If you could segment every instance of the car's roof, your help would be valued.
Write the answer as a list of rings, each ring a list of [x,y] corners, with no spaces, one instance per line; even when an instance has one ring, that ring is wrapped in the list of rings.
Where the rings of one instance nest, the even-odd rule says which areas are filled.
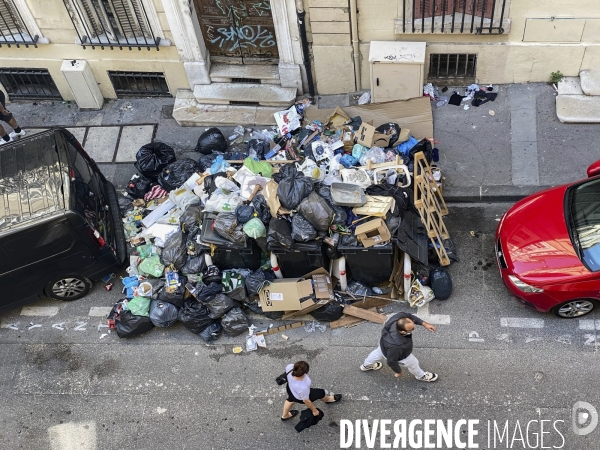
[[[63,210],[65,206],[65,197],[62,189],[63,181],[58,153],[56,149],[56,130],[47,130],[0,146],[0,234],[30,224],[39,219],[54,215]]]

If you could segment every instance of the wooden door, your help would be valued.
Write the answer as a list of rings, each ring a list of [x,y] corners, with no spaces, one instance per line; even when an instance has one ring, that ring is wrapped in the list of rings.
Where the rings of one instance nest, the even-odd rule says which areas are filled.
[[[211,61],[220,62],[248,64],[277,64],[278,56],[273,19],[271,13],[270,0],[194,0],[198,18],[206,46],[211,56]]]

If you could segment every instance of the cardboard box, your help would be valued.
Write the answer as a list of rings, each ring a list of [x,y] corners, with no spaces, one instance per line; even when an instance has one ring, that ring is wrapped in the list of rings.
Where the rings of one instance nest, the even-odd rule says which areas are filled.
[[[372,120],[378,123],[392,122],[397,123],[402,129],[407,128],[415,138],[419,140],[423,138],[434,138],[433,129],[433,121],[431,103],[429,97],[420,97],[412,99],[362,105],[344,108],[344,112],[351,117],[360,116],[365,124]],[[312,106],[304,110],[305,117],[308,122],[316,120],[324,121],[335,109],[320,109],[315,106]]]
[[[363,122],[358,130],[355,135],[357,143],[366,147],[370,148],[374,146],[385,148],[389,146],[390,136],[377,132],[375,127],[364,122]]]
[[[320,300],[324,299],[329,300],[333,298],[333,284],[329,273],[324,268],[320,268],[300,278],[291,278],[277,279],[264,286],[259,293],[260,302],[263,311],[303,311],[317,304]],[[312,298],[301,301],[304,298],[314,294],[318,300],[316,303]]]
[[[378,218],[357,226],[355,234],[362,243],[365,248],[389,241],[391,239],[391,235],[383,219]]]

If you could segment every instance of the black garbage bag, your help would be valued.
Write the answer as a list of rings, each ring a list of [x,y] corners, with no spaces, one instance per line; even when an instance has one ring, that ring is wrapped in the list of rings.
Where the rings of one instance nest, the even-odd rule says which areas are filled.
[[[283,179],[291,177],[297,173],[297,169],[294,163],[290,163],[282,166],[278,172],[273,174],[272,178],[275,182],[279,184]]]
[[[254,217],[255,211],[253,205],[247,205],[241,204],[243,205],[238,205],[235,211],[235,217],[238,223],[244,224]]]
[[[255,157],[260,160],[264,160],[266,154],[268,154],[270,150],[270,146],[269,142],[257,139],[250,139],[248,143],[247,152],[250,157]]]
[[[214,319],[220,318],[226,314],[229,310],[235,307],[239,307],[239,303],[224,294],[220,293],[215,296],[212,300],[206,302],[206,307],[210,310],[209,316]]]
[[[372,288],[366,284],[358,281],[353,280],[348,283],[347,288],[347,292],[356,296],[374,295],[375,294]]]
[[[159,175],[157,181],[163,189],[169,192],[178,188],[184,184],[191,175],[202,170],[202,167],[195,161],[189,158],[185,158],[171,163],[164,168]]]
[[[227,178],[227,174],[224,172],[219,172],[208,176],[204,178],[204,192],[210,195],[217,189],[218,189],[215,183],[216,178],[220,177],[225,178]]]
[[[201,220],[201,214],[203,210],[203,207],[198,205],[188,205],[184,212],[180,217],[180,222],[181,230],[185,233],[192,233],[199,229],[200,224]]]
[[[181,269],[182,274],[193,274],[197,275],[202,273],[202,272],[206,266],[205,258],[205,254],[201,253],[200,255],[196,256],[188,256],[185,265]]]
[[[125,217],[129,211],[133,210],[133,206],[131,198],[129,198],[123,195],[118,195],[118,201],[120,213],[121,217]]]
[[[180,277],[180,285],[173,291],[168,291],[164,288],[164,284],[158,291],[158,294],[156,295],[156,299],[161,301],[170,303],[180,308],[184,304],[185,288],[185,278]]]
[[[212,165],[214,161],[220,154],[219,153],[215,153],[213,154],[205,155],[201,156],[198,160],[198,162],[202,167],[201,171],[203,172],[210,168]]]
[[[213,265],[209,265],[203,270],[202,275],[202,280],[205,284],[209,284],[214,282],[218,283],[222,283],[222,274],[220,270],[217,266]]]
[[[424,138],[420,141],[412,148],[410,149],[409,154],[410,160],[414,162],[414,156],[416,153],[423,152],[426,159],[428,163],[431,163],[433,159],[433,149],[432,145],[430,141]]]
[[[219,321],[216,320],[211,323],[198,334],[203,339],[205,343],[209,344],[217,340],[222,332],[222,327]]]
[[[179,308],[172,304],[168,302],[164,302],[160,300],[152,300],[150,305],[149,316],[154,326],[159,327],[167,327],[173,325],[177,320],[178,316]]]
[[[210,301],[223,291],[223,287],[220,280],[217,282],[211,282],[207,284],[201,281],[196,284],[196,298],[200,301],[206,302]]]
[[[156,181],[158,176],[165,167],[176,160],[175,151],[169,146],[161,142],[152,142],[141,147],[136,154],[136,161],[134,165],[139,172],[144,176],[153,181]]]
[[[459,259],[456,250],[456,246],[454,242],[449,238],[443,240],[443,244],[449,259],[452,261],[459,262]]]
[[[290,210],[296,209],[301,202],[313,191],[313,183],[312,179],[305,177],[303,173],[298,171],[292,164],[292,167],[285,172],[290,174],[282,179],[279,183],[277,190],[277,195],[280,201],[281,205]],[[282,169],[290,166],[290,164],[286,164]]]
[[[133,315],[130,311],[124,310],[126,311],[121,311],[115,319],[115,326],[117,334],[120,338],[130,338],[144,333],[152,329],[154,325],[151,320],[150,317]]]
[[[125,189],[128,195],[135,199],[143,199],[144,195],[151,189],[152,185],[152,181],[145,177],[140,175],[134,174],[131,178],[127,185]]]
[[[186,236],[181,231],[177,231],[169,236],[166,241],[160,257],[161,263],[165,266],[169,266],[173,265],[179,271],[186,263],[187,259]]]
[[[291,249],[293,246],[293,242],[291,225],[288,221],[284,219],[279,219],[274,217],[270,220],[269,224],[267,236],[267,244],[270,246],[283,246],[284,248]]]
[[[248,300],[248,297],[246,291],[245,285],[242,285],[228,292],[224,292],[225,296],[226,295],[233,300],[239,301],[240,302],[244,302]]]
[[[262,269],[258,269],[247,276],[245,280],[245,286],[249,297],[256,296],[264,283],[266,279],[265,273]]]
[[[326,200],[317,193],[313,191],[301,202],[297,209],[304,217],[311,224],[319,231],[324,232],[328,231],[333,219],[333,209],[328,205]]]
[[[245,247],[247,243],[247,238],[243,230],[242,224],[237,222],[235,213],[219,213],[214,223],[214,229],[219,235],[233,243],[242,247]]]
[[[209,317],[209,311],[207,307],[193,299],[188,299],[179,310],[178,319],[188,330],[195,334],[199,333],[213,322],[213,319]]]
[[[446,300],[451,296],[452,292],[452,281],[449,273],[443,268],[439,267],[434,269],[430,271],[429,276],[430,285],[433,290],[436,299],[441,300]]]
[[[377,127],[376,130],[379,133],[389,135],[390,137],[388,148],[393,147],[398,139],[401,129],[397,123],[393,123],[385,123]]]
[[[252,200],[252,204],[258,217],[263,223],[266,226],[268,226],[272,216],[271,215],[269,207],[265,198],[262,194],[255,196]]]
[[[309,313],[315,320],[323,322],[331,322],[339,319],[343,314],[343,308],[341,304],[337,303],[329,303]]]
[[[333,224],[338,224],[344,226],[346,225],[348,219],[348,215],[345,207],[333,204],[331,194],[331,190],[330,186],[320,184],[316,186],[316,192],[327,201],[328,205],[334,210]]]
[[[227,149],[228,145],[226,140],[221,131],[217,128],[214,127],[207,130],[201,134],[199,138],[196,146],[195,151],[203,154],[208,155],[214,152],[223,152]]]
[[[307,220],[303,215],[297,212],[292,219],[292,237],[295,241],[300,242],[305,242],[313,240],[317,238],[318,233],[314,226],[309,222]]]
[[[221,319],[221,325],[223,329],[224,334],[231,337],[236,336],[248,331],[248,319],[241,307],[238,306],[232,309],[228,312]]]

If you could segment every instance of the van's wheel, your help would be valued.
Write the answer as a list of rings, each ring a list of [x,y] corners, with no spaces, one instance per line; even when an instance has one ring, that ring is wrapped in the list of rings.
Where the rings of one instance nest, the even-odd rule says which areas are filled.
[[[565,302],[553,308],[552,311],[555,316],[562,318],[578,318],[588,314],[594,310],[598,305],[597,301],[590,299],[578,299]]]
[[[84,277],[78,276],[67,276],[51,282],[45,287],[45,294],[52,298],[65,301],[70,301],[80,299],[88,294],[92,287],[91,281]]]

